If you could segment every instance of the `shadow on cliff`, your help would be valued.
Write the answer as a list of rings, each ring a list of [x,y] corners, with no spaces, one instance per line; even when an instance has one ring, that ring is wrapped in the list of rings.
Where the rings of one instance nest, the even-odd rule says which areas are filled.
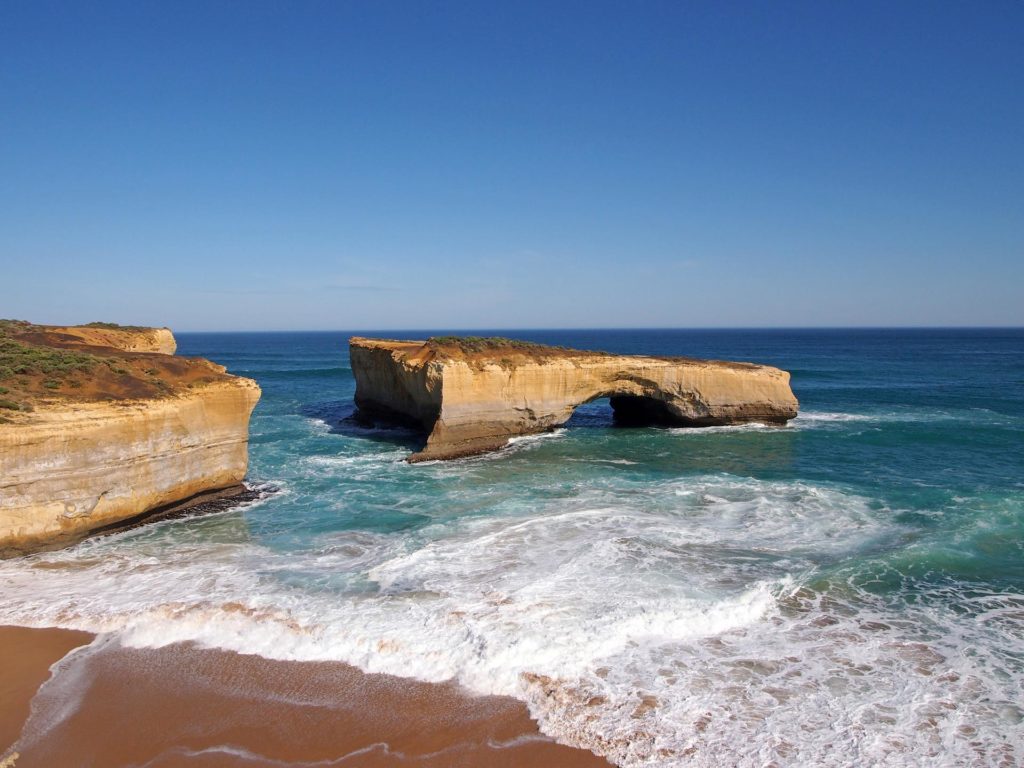
[[[370,418],[360,412],[351,401],[326,401],[303,406],[300,411],[303,416],[321,421],[326,424],[330,433],[368,440],[379,443],[406,448],[414,452],[422,450],[426,443],[427,435],[421,431]]]

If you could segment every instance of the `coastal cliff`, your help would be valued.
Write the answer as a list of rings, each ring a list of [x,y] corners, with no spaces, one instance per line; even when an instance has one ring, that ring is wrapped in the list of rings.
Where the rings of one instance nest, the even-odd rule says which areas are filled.
[[[513,437],[544,432],[568,421],[577,405],[608,396],[619,423],[705,426],[760,422],[780,425],[797,415],[798,403],[789,385],[789,373],[770,366],[676,357],[630,356],[549,347],[511,340],[445,337],[422,341],[381,340],[355,337],[350,340],[351,365],[357,384],[355,402],[363,416],[413,424],[428,434],[425,448],[409,457],[409,462],[453,458],[496,450]]]
[[[261,393],[255,381],[227,374],[223,367],[202,359],[172,356],[175,340],[168,329],[42,326],[0,320],[0,557],[67,545],[93,533],[121,528],[148,518],[169,514],[208,500],[236,495],[244,491],[249,417]]]
[[[172,355],[176,352],[176,341],[170,329],[129,326],[120,326],[109,323],[93,323],[85,326],[47,326],[46,331],[50,338],[63,337],[64,342],[69,345],[102,346],[129,352],[151,352]]]

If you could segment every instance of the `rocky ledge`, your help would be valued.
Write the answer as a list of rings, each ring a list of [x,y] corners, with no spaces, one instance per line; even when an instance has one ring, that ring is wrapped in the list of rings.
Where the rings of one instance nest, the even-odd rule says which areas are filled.
[[[0,321],[0,558],[67,545],[93,533],[115,530],[181,511],[197,504],[244,493],[249,417],[261,393],[255,381],[227,374],[223,367],[203,359],[174,356],[175,342],[170,330],[116,326],[104,323],[70,327],[43,326],[17,321]]]
[[[409,461],[447,459],[488,452],[504,446],[511,437],[546,432],[566,422],[578,405],[608,396],[618,423],[640,425],[712,426],[757,422],[781,425],[797,415],[798,403],[790,388],[788,372],[764,365],[674,357],[620,355],[558,348],[499,338],[436,337],[426,341],[383,340],[355,337],[350,340],[351,365],[357,384],[355,400],[361,416],[410,424],[428,434],[425,448],[409,456]]]

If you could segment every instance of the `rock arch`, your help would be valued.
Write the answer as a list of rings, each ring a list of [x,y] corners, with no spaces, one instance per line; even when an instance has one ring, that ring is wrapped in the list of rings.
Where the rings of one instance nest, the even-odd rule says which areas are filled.
[[[798,403],[789,386],[789,373],[769,366],[674,357],[627,356],[548,347],[500,339],[405,341],[354,338],[350,340],[351,363],[357,386],[355,403],[363,413],[417,424],[428,436],[424,449],[409,456],[409,462],[453,458],[491,451],[504,446],[511,437],[545,432],[565,423],[580,404],[608,396],[623,418],[684,426],[728,425],[754,421],[781,424],[797,415]]]

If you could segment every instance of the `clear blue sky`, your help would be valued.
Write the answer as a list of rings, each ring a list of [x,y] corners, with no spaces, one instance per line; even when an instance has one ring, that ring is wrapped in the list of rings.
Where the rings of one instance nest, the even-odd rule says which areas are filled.
[[[61,3],[3,0],[0,14],[0,315],[46,322],[111,321],[164,325],[180,330],[1024,324],[1024,2],[540,2],[189,2]]]

